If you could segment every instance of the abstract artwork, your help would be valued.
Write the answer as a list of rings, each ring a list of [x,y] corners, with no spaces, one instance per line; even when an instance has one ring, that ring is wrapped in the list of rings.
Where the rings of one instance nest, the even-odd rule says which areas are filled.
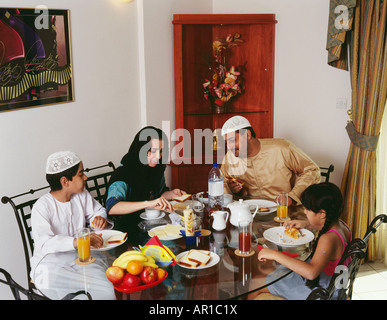
[[[60,9],[48,9],[41,6],[35,9],[15,8],[0,8],[0,111],[4,111],[73,101],[72,69],[70,39],[69,11]]]

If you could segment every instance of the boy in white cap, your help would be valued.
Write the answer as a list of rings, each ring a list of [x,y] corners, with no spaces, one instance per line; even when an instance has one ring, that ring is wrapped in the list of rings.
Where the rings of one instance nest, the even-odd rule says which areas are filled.
[[[73,250],[77,247],[76,233],[88,223],[92,224],[97,229],[103,229],[107,224],[105,208],[95,200],[85,188],[85,184],[87,177],[83,171],[83,163],[77,155],[70,151],[63,151],[54,153],[48,157],[46,168],[46,179],[50,185],[51,191],[37,200],[33,207],[31,214],[31,220],[32,234],[34,241],[34,252],[31,261],[31,277],[34,278],[34,270],[38,262],[45,255],[49,253]],[[100,234],[91,233],[91,246],[98,248],[103,246],[103,240]]]
[[[225,193],[230,193],[240,196],[253,196],[265,199],[275,200],[278,192],[287,192],[289,195],[289,205],[293,205],[300,204],[300,195],[310,184],[320,183],[320,169],[310,158],[290,141],[283,139],[257,139],[254,131],[249,121],[245,118],[241,116],[234,116],[226,121],[222,128],[222,135],[227,145],[228,151],[224,159],[221,169],[222,173],[225,178]]]

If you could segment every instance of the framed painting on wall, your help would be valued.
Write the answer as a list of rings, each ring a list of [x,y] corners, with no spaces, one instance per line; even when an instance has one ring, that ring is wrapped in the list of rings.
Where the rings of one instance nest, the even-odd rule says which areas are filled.
[[[34,9],[22,8],[0,8],[0,111],[4,111],[73,101],[72,64],[71,58],[70,35],[69,10],[59,9],[51,9],[41,6]]]

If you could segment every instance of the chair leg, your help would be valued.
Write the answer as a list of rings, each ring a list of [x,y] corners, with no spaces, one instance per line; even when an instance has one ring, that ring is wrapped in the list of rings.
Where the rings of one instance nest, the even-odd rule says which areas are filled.
[[[9,273],[3,269],[0,268],[0,273],[3,273],[4,277],[5,277],[6,281],[4,281],[0,279],[0,282],[5,284],[9,285],[15,300],[21,300],[19,290],[17,289],[17,285],[14,281]]]

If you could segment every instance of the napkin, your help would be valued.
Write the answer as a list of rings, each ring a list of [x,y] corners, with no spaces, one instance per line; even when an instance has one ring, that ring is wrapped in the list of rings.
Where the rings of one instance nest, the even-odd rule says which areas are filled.
[[[181,220],[181,216],[180,216],[175,212],[173,212],[169,214],[169,217],[171,221],[171,224],[180,225]]]
[[[296,257],[300,256],[299,254],[287,252],[281,251],[278,252],[282,252],[282,253],[291,257]],[[263,247],[259,245],[257,245],[258,249],[260,250],[264,248],[265,247]]]

